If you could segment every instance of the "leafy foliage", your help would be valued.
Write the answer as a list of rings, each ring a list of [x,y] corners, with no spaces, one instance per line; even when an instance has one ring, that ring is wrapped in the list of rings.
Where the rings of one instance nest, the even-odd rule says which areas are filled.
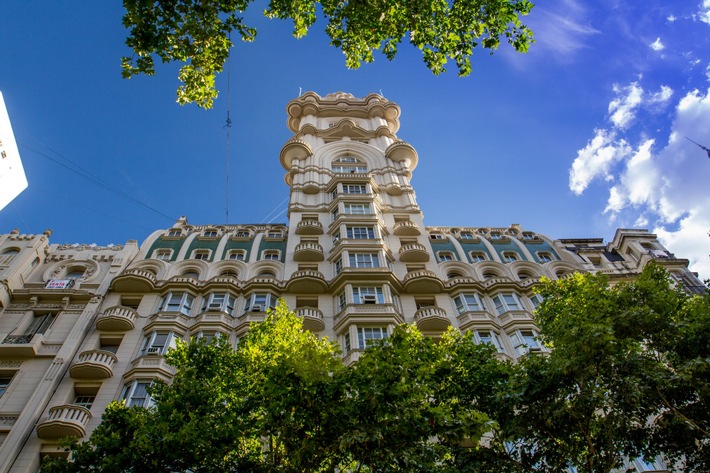
[[[710,392],[710,295],[691,297],[676,289],[663,269],[649,265],[637,280],[610,286],[604,275],[577,275],[540,286],[544,300],[535,315],[543,343],[552,350],[548,353],[526,355],[515,364],[499,359],[490,345],[476,344],[472,334],[450,330],[435,342],[411,326],[398,326],[389,338],[365,350],[356,363],[343,367],[337,345],[302,329],[301,320],[282,303],[261,324],[254,324],[235,350],[222,340],[180,344],[165,357],[177,370],[171,385],[153,384],[154,409],[130,408],[113,402],[87,442],[66,441],[73,459],[51,459],[42,466],[43,473],[79,472],[176,471],[211,472],[323,472],[327,471],[469,473],[494,470],[502,473],[561,472],[574,465],[579,472],[606,473],[622,468],[626,458],[664,456],[683,463],[685,472],[710,472],[710,421],[708,399]]]
[[[219,338],[208,344],[199,340],[180,344],[165,357],[177,369],[172,384],[154,383],[149,392],[156,403],[153,408],[128,408],[122,403],[112,403],[88,441],[80,444],[70,438],[65,444],[73,459],[48,459],[42,467],[43,472],[95,471],[300,472],[355,468],[363,472],[444,471],[451,446],[458,447],[464,439],[474,444],[494,425],[450,375],[463,370],[478,372],[480,363],[498,362],[503,371],[507,365],[493,359],[489,348],[476,345],[471,337],[449,333],[439,345],[409,326],[398,327],[387,343],[370,348],[355,365],[343,367],[337,346],[302,329],[302,321],[282,303],[263,323],[254,324],[235,350]],[[463,354],[478,353],[470,361],[451,350],[458,350]]]
[[[519,52],[526,52],[532,41],[532,33],[519,19],[531,11],[533,4],[528,0],[372,0],[365,1],[314,0],[271,0],[264,13],[268,18],[290,19],[294,24],[293,35],[298,38],[304,36],[320,14],[327,19],[326,30],[332,45],[343,50],[348,68],[358,68],[362,62],[373,62],[373,52],[379,50],[392,61],[403,39],[422,51],[425,64],[435,75],[444,72],[447,60],[454,59],[460,75],[468,75],[472,71],[470,58],[475,48],[480,47],[492,51],[498,48],[502,39]],[[130,31],[126,43],[133,51],[133,57],[124,57],[122,63],[124,79],[139,74],[155,74],[155,59],[165,62],[183,62],[178,78],[183,84],[178,89],[178,103],[183,104],[193,102],[210,109],[216,96],[215,75],[221,71],[232,46],[231,32],[235,31],[243,41],[254,41],[256,30],[245,25],[240,15],[249,7],[251,0],[124,0],[125,13],[122,24]]]
[[[707,298],[691,298],[673,286],[666,272],[658,266],[649,265],[637,280],[610,286],[604,275],[580,274],[543,285],[539,293],[545,298],[536,315],[536,322],[540,328],[543,342],[552,349],[548,357],[525,357],[520,364],[522,370],[517,380],[519,397],[511,433],[525,471],[558,472],[571,465],[588,473],[607,472],[623,466],[624,458],[653,457],[661,452],[678,460],[685,454],[687,471],[708,471],[708,388],[710,311]]]

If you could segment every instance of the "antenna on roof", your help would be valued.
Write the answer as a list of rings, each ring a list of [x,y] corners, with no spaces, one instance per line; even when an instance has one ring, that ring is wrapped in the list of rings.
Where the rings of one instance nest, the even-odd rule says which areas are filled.
[[[687,140],[698,146],[702,149],[705,150],[708,156],[709,159],[710,157],[710,149],[698,143],[687,137],[686,138]]]
[[[228,67],[227,82],[227,112],[226,123],[223,128],[226,128],[226,141],[225,184],[225,204],[226,219],[225,224],[229,225],[229,182],[230,160],[230,131],[232,122],[230,116],[231,100],[230,87],[231,79],[230,81],[231,73],[231,55],[228,49],[227,65]],[[231,44],[231,32],[229,35],[230,46]]]

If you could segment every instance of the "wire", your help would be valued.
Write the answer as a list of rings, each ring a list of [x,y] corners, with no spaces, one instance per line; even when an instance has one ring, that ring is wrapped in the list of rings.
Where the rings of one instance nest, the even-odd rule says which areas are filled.
[[[45,145],[49,150],[62,158],[62,159],[71,164],[70,166],[40,151],[26,145],[18,143],[21,147],[33,152],[51,161],[80,176],[129,201],[161,216],[171,221],[175,221],[176,219],[167,215],[152,207],[138,200],[95,176],[62,154]]]
[[[230,116],[231,102],[231,54],[228,50],[227,63],[227,115],[225,127],[226,129],[226,150],[225,193],[225,199],[226,225],[229,225],[229,185],[230,163],[230,138],[231,120]],[[230,31],[228,39],[231,46],[231,33]]]
[[[278,210],[289,198],[288,196],[283,200],[268,214],[261,220],[261,223],[265,223],[265,222],[268,218],[272,216],[272,214]],[[282,215],[283,211],[276,215],[277,216]],[[266,223],[271,223],[273,219],[270,221]]]

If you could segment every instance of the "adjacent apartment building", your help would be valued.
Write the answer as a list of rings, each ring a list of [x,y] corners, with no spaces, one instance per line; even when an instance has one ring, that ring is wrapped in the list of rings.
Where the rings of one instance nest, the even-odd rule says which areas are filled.
[[[294,136],[284,144],[279,157],[291,190],[287,224],[192,225],[183,217],[170,228],[157,230],[140,245],[132,240],[121,246],[104,247],[49,244],[50,232],[30,236],[16,231],[0,236],[0,472],[25,472],[38,470],[41,456],[57,453],[57,439],[67,435],[86,437],[99,423],[106,404],[119,398],[134,406],[149,406],[146,388],[156,378],[169,382],[174,370],[161,357],[177,339],[223,337],[234,343],[282,297],[302,318],[306,329],[340,342],[345,363],[354,362],[372,340],[386,338],[396,324],[412,323],[429,336],[438,337],[451,326],[474,332],[478,341],[493,344],[501,355],[513,360],[531,351],[545,350],[537,341],[532,313],[539,301],[532,291],[542,275],[555,280],[576,271],[605,272],[612,280],[631,279],[651,260],[660,263],[688,291],[703,291],[702,283],[687,269],[688,261],[671,255],[647,230],[619,229],[610,243],[597,238],[554,239],[514,224],[507,227],[426,227],[410,180],[419,160],[415,148],[398,138],[400,108],[376,93],[360,99],[342,92],[321,97],[310,91],[287,104],[288,126]],[[664,471],[663,463],[633,460],[638,471]]]

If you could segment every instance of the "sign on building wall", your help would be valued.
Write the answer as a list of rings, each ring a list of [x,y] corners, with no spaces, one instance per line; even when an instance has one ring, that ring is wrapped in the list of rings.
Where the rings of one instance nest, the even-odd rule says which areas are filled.
[[[74,284],[74,279],[52,279],[48,280],[45,286],[45,289],[67,289],[71,288]]]
[[[24,190],[28,185],[15,139],[3,97],[0,91],[0,211]]]

